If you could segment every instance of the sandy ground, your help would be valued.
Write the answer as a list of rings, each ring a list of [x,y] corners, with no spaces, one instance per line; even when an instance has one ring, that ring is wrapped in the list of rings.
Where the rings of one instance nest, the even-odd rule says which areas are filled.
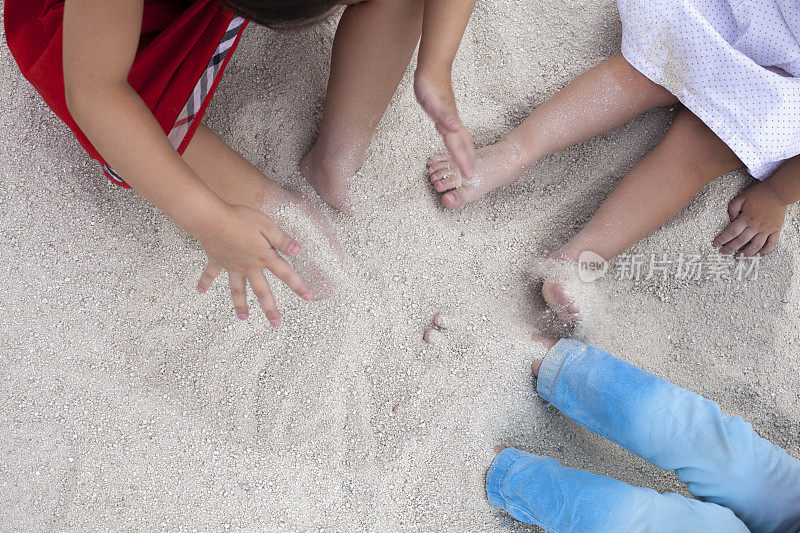
[[[563,463],[663,491],[684,490],[675,479],[563,418],[534,394],[527,364],[542,351],[529,341],[530,331],[556,329],[538,294],[535,261],[576,233],[625,172],[662,138],[675,110],[656,110],[617,131],[541,161],[517,183],[455,213],[441,210],[424,177],[424,160],[441,147],[432,127],[416,104],[406,76],[354,182],[348,211],[329,214],[348,255],[347,279],[337,297],[307,304],[276,285],[286,325],[273,331],[261,315],[239,323],[230,308],[225,282],[200,297],[193,289],[204,259],[200,246],[136,194],[111,185],[23,79],[4,45],[0,50],[0,288],[0,522],[7,531],[80,530],[455,531],[531,531],[487,504],[481,483],[496,443],[551,455]],[[740,414],[765,436],[800,456],[798,349],[798,213],[792,209],[780,247],[761,263],[757,281],[605,280],[596,285],[604,311],[589,339],[623,358],[718,401],[726,412]],[[620,26],[613,1],[551,0],[536,2],[497,0],[480,2],[465,38],[453,76],[464,119],[479,144],[490,143],[577,74],[619,51]],[[206,122],[262,170],[286,187],[312,194],[295,169],[316,134],[334,23],[301,33],[280,34],[251,26],[230,66]],[[716,181],[664,228],[633,249],[638,254],[713,254],[709,242],[725,224],[727,203],[750,179],[737,171]],[[450,326],[426,346],[420,337],[436,311],[444,312]]]

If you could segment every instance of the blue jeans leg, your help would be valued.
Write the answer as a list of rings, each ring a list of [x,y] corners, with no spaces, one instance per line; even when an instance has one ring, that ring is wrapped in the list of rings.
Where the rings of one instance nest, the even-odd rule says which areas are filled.
[[[502,451],[494,460],[487,474],[487,493],[490,503],[506,511],[518,520],[538,525],[552,533],[581,532],[591,533],[596,532],[669,532],[746,533],[748,529],[730,510],[717,505],[689,499],[677,494],[660,494],[654,490],[631,486],[619,481],[580,470],[563,467],[552,458],[533,455],[509,447]]]
[[[695,497],[730,509],[754,532],[780,532],[797,533],[800,528],[800,462],[775,445],[757,435],[749,424],[739,418],[722,415],[717,404],[617,359],[600,349],[567,338],[558,342],[548,353],[542,365],[537,382],[537,389],[540,395],[577,423],[615,442],[664,470],[673,470]]]

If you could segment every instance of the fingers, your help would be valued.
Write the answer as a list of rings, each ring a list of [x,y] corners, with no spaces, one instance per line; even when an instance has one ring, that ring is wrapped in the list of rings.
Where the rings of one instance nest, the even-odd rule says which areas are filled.
[[[769,235],[767,239],[763,248],[759,252],[760,255],[765,255],[769,253],[774,249],[778,242],[780,236],[780,232],[776,232]]]
[[[729,203],[728,210],[729,215],[731,222],[738,217],[745,202],[745,197],[740,195],[735,198]]]
[[[754,237],[758,234],[757,230],[751,227],[747,227],[737,236],[722,247],[719,252],[724,255],[732,254],[744,246]]]
[[[247,320],[249,313],[246,296],[246,278],[244,274],[238,273],[229,273],[229,284],[231,296],[237,316],[240,320]]]
[[[474,156],[474,147],[469,134],[465,129],[461,132],[457,133],[444,134],[444,138],[445,144],[452,155],[455,162],[465,179],[471,179],[473,174]]]
[[[303,280],[285,260],[276,254],[274,258],[267,267],[275,276],[286,284],[292,291],[305,300],[309,300],[313,298],[312,292]]]
[[[742,233],[747,228],[747,224],[743,218],[739,217],[732,221],[722,233],[716,237],[712,243],[714,247],[719,247],[727,243]]]
[[[229,273],[229,281],[231,296],[237,317],[242,320],[248,319],[249,311],[247,302],[246,287],[248,282],[262,309],[269,320],[270,324],[277,327],[281,324],[281,317],[278,311],[272,291],[263,271],[259,269],[251,272],[246,275],[241,273]],[[283,259],[276,255],[274,262],[270,269],[282,281],[305,300],[309,300],[314,296],[303,281]]]
[[[751,240],[736,256],[737,259],[743,257],[752,257],[762,249],[765,244],[769,234],[765,232],[762,232],[755,235]]]
[[[248,275],[248,280],[261,308],[267,317],[271,326],[276,327],[281,326],[281,317],[278,311],[272,291],[267,280],[262,271]]]
[[[459,132],[462,127],[460,121],[455,118],[451,116],[443,116],[440,120],[440,124],[442,128],[445,132],[454,133]]]
[[[213,282],[219,275],[222,269],[220,265],[210,261],[202,273],[198,283],[196,289],[201,294],[205,293]]]
[[[300,245],[286,233],[276,224],[266,219],[263,230],[264,236],[267,240],[272,248],[286,255],[293,257],[297,256],[301,250]]]
[[[423,107],[433,120],[438,131],[443,135],[447,133],[455,133],[463,129],[459,119],[458,119],[454,101],[442,102],[436,105],[434,109],[429,109],[424,104]]]

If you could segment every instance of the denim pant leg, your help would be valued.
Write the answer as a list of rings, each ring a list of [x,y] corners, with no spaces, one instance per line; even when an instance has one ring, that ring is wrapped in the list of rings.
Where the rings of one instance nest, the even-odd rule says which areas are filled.
[[[540,395],[577,423],[617,443],[662,469],[673,471],[695,497],[729,508],[754,532],[797,532],[800,528],[800,462],[775,445],[757,435],[749,424],[739,418],[722,415],[717,404],[617,359],[601,350],[570,339],[565,339],[558,342],[548,353],[541,367],[536,387]]]
[[[552,533],[580,532],[585,533],[603,532],[616,533],[656,532],[715,533],[745,533],[749,530],[730,510],[715,504],[689,499],[677,494],[661,494],[651,489],[634,487],[608,477],[596,475],[580,470],[563,467],[552,458],[533,455],[509,447],[502,451],[494,460],[487,474],[486,488],[490,504],[505,510],[518,520],[537,525]]]

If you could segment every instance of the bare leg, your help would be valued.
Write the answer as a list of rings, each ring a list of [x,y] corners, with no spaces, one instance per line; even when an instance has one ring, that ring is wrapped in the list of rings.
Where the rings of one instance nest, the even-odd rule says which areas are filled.
[[[346,200],[347,181],[361,166],[370,141],[408,65],[420,37],[423,8],[422,0],[370,0],[364,3],[349,6],[341,18],[334,42],[330,75],[319,136],[314,146],[300,163],[301,172],[325,201],[334,208],[340,208]]]
[[[239,154],[232,149],[211,130],[201,124],[182,157],[192,169],[211,189],[228,203],[244,205],[263,211],[269,216],[273,216],[278,207],[287,203],[295,203],[310,207],[308,201],[297,195],[280,187],[268,178]]]
[[[582,230],[551,257],[576,262],[583,251],[593,251],[608,260],[624,251],[662,225],[693,198],[700,190],[717,177],[742,165],[738,158],[704,123],[687,109],[678,115],[661,143],[631,170]],[[554,310],[564,309],[569,316],[562,316],[569,324],[580,310],[571,307],[571,299],[557,282],[546,281],[542,290],[543,296]]]
[[[476,157],[475,174],[471,181],[462,180],[456,166],[445,153],[428,161],[428,171],[435,190],[441,194],[444,207],[456,208],[476,199],[495,188],[512,183],[529,167],[543,157],[557,152],[582,141],[619,127],[648,110],[677,102],[676,98],[661,86],[655,84],[632,67],[620,54],[584,73],[536,109],[521,125],[494,144],[478,150]]]

